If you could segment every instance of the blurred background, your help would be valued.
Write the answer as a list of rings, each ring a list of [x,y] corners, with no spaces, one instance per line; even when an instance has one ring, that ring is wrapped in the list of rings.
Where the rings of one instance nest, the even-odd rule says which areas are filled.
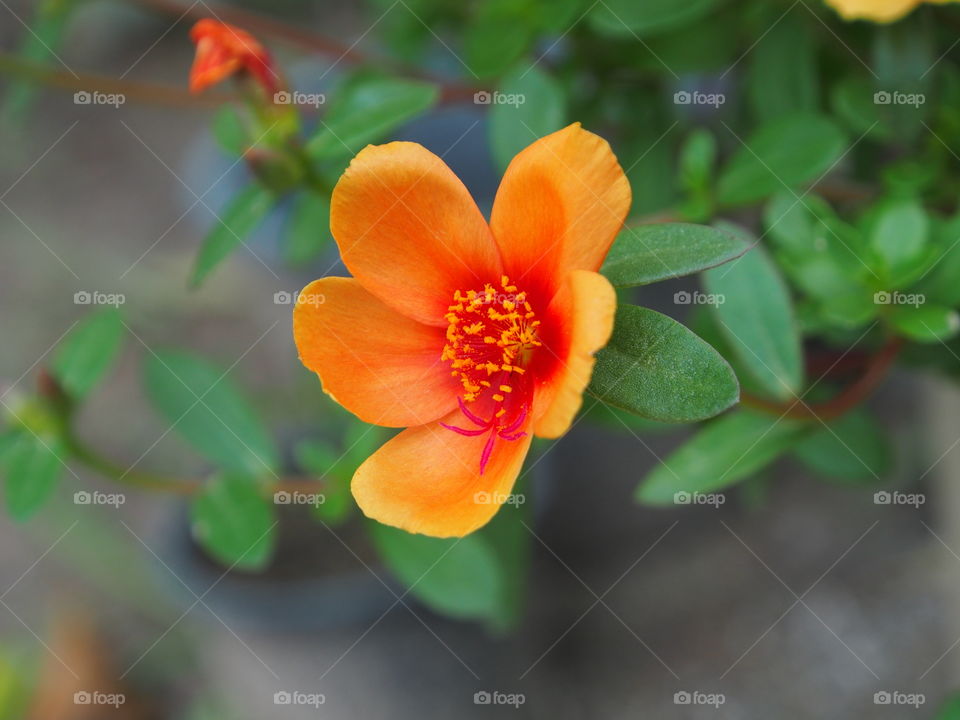
[[[187,33],[197,18],[222,16],[261,37],[295,89],[331,95],[358,65],[426,78],[441,87],[439,102],[389,135],[419,142],[445,159],[488,213],[502,168],[491,145],[490,109],[472,96],[499,86],[500,63],[523,57],[561,78],[569,100],[564,116],[609,137],[633,182],[637,217],[671,212],[682,192],[675,165],[681,142],[693,126],[748,133],[754,122],[736,101],[690,109],[671,100],[685,86],[742,98],[750,75],[776,51],[762,41],[793,23],[816,34],[827,61],[854,66],[867,23],[845,25],[821,3],[686,3],[700,30],[678,21],[664,32],[601,32],[618,5],[567,2],[544,13],[558,17],[526,33],[509,19],[538,4],[501,2],[471,22],[491,24],[485,39],[463,39],[459,3],[276,1],[229,5],[151,0],[0,0],[0,67],[6,100],[0,155],[0,297],[4,342],[0,370],[4,406],[11,412],[40,388],[56,347],[88,311],[76,293],[122,296],[123,347],[112,370],[79,407],[74,427],[85,445],[145,482],[139,487],[108,479],[90,463],[68,463],[44,508],[25,521],[0,519],[0,706],[6,717],[36,720],[441,717],[871,718],[950,717],[949,699],[960,683],[960,551],[957,434],[960,394],[951,380],[899,367],[870,401],[896,459],[877,486],[822,482],[808,466],[788,456],[704,506],[645,507],[631,500],[637,483],[694,430],[627,420],[602,406],[592,407],[563,440],[541,446],[523,477],[531,499],[524,524],[527,600],[511,628],[440,610],[386,564],[357,513],[335,523],[294,505],[277,507],[274,550],[258,569],[233,568],[196,542],[197,520],[184,493],[150,487],[150,478],[205,478],[212,466],[159,412],[140,378],[145,361],[175,347],[203,357],[229,374],[277,441],[280,467],[297,475],[297,444],[318,436],[340,438],[347,423],[300,364],[292,341],[289,305],[276,299],[323,275],[345,273],[324,228],[314,251],[292,265],[284,242],[295,207],[281,201],[199,288],[188,285],[198,248],[231,198],[251,182],[251,166],[221,149],[210,127],[229,88],[194,97],[185,90],[194,50]],[[699,286],[690,278],[640,288],[632,299],[683,321],[690,315],[675,295]],[[113,105],[78,104],[73,95],[101,82],[125,99]],[[914,504],[882,504],[873,494],[884,489],[914,494]],[[914,700],[886,706],[875,694],[900,693]],[[114,500],[85,504],[78,492]],[[471,575],[468,557],[450,572]]]

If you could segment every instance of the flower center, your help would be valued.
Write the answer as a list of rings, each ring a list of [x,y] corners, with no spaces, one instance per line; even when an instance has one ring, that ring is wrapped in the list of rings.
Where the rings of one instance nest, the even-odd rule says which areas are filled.
[[[481,459],[481,474],[487,464],[495,439],[516,440],[527,434],[519,430],[528,413],[531,397],[530,382],[524,377],[532,354],[542,344],[538,338],[539,320],[524,294],[503,275],[498,288],[488,282],[482,290],[456,291],[445,318],[449,322],[442,359],[450,362],[452,375],[460,380],[464,390],[458,404],[466,418],[479,427],[468,430],[444,424],[446,428],[467,436],[476,436],[489,432],[490,436]],[[468,408],[468,404],[487,398],[493,403],[489,419],[483,419]]]

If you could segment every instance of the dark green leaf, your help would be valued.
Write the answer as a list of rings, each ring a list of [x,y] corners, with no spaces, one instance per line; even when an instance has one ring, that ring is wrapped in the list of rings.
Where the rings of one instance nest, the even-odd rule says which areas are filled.
[[[679,223],[666,223],[625,228],[620,234],[611,249],[601,271],[616,287],[628,287],[691,274],[725,263],[742,255],[750,245],[740,237],[708,226]]]
[[[27,432],[18,433],[15,445],[8,450],[5,460],[6,470],[5,494],[8,511],[13,519],[23,521],[35,514],[49,498],[53,491],[59,478],[65,455],[63,443],[54,437],[39,437]]]
[[[742,363],[773,397],[785,400],[798,394],[803,382],[803,367],[799,332],[790,296],[777,268],[762,247],[758,246],[733,262],[706,272],[703,277],[708,292],[724,299],[714,307],[721,327],[728,338],[732,351],[738,355]]]
[[[721,204],[734,206],[755,202],[783,189],[816,180],[840,158],[845,149],[846,140],[843,134],[829,118],[811,114],[792,114],[762,126],[741,145],[722,172],[718,182],[718,199]]]
[[[115,308],[103,308],[92,313],[75,326],[61,343],[51,364],[51,372],[67,393],[75,399],[81,399],[87,394],[111,367],[121,347],[124,331],[124,325],[119,311]]]
[[[806,22],[809,18],[800,14],[788,13],[777,20],[750,51],[750,64],[747,82],[748,94],[755,116],[761,121],[769,121],[788,114],[816,111],[819,91],[816,52],[813,36]]]
[[[941,306],[929,305],[921,305],[916,307],[908,305],[898,305],[891,308],[888,317],[891,324],[897,332],[907,338],[917,342],[928,343],[944,341],[956,336],[960,328],[960,314],[955,310]]]
[[[200,358],[180,351],[163,351],[146,358],[144,381],[148,396],[156,409],[203,456],[225,469],[259,475],[276,472],[279,458],[274,443],[255,411],[223,371]]]
[[[355,155],[365,146],[381,138],[400,126],[432,107],[440,96],[437,87],[423,82],[384,78],[370,78],[357,81],[345,88],[332,105],[328,114],[324,117],[316,134],[307,144],[307,153],[316,160]]]
[[[516,67],[501,81],[498,94],[486,94],[481,97],[492,102],[489,118],[489,131],[494,158],[501,172],[505,170],[512,158],[535,140],[563,127],[565,120],[565,99],[561,86],[554,79],[532,63],[522,63]]]
[[[372,538],[383,561],[393,574],[409,589],[411,594],[435,611],[458,618],[491,618],[497,610],[501,598],[503,577],[495,555],[488,542],[480,534],[472,534],[461,538],[443,539],[408,533],[385,525],[371,523],[370,528]]]
[[[204,240],[196,259],[191,279],[191,285],[195,287],[200,285],[214,268],[232,252],[262,221],[273,207],[276,198],[272,192],[259,184],[253,184],[235,196],[216,220],[213,228]]]
[[[330,203],[328,197],[307,190],[299,195],[293,208],[284,248],[285,261],[293,265],[301,265],[315,258],[330,241]]]
[[[634,0],[606,0],[595,6],[589,16],[590,23],[599,32],[610,35],[631,37],[640,36],[648,36],[674,29],[693,22],[704,16],[717,5],[718,0],[689,0],[685,2],[676,2],[676,0],[645,0],[641,2]]]
[[[858,408],[820,427],[797,443],[793,451],[802,461],[815,471],[823,475],[847,482],[878,481],[889,470],[891,463],[890,441],[878,423],[864,410]]]
[[[652,471],[637,489],[636,497],[642,503],[658,505],[672,504],[677,492],[706,493],[717,491],[732,485],[768,465],[799,439],[810,427],[808,423],[742,410],[738,410],[709,423]]]
[[[714,349],[681,324],[666,316],[645,308],[622,304],[618,307],[613,335],[607,346],[597,354],[596,364],[588,391],[604,402],[648,418],[668,422],[688,422],[711,417],[726,409],[738,400],[739,388],[732,369]]]
[[[266,566],[271,558],[276,542],[276,530],[275,509],[271,500],[266,497],[263,487],[252,477],[231,473],[216,476],[205,484],[201,492],[193,501],[191,509],[194,536],[215,559],[228,566],[248,570],[258,570]]]

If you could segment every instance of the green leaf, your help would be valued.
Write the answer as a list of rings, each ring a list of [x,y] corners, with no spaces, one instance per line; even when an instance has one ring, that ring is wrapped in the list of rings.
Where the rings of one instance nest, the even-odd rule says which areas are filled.
[[[960,213],[947,220],[937,222],[934,229],[935,247],[934,261],[926,276],[921,278],[916,289],[925,295],[930,302],[953,307],[960,305],[960,284],[957,280],[960,276]]]
[[[689,191],[703,191],[709,188],[711,175],[716,158],[716,140],[709,130],[703,129],[697,129],[689,135],[681,149],[679,165],[681,185]]]
[[[797,14],[789,13],[777,20],[772,18],[773,25],[750,52],[750,64],[747,82],[748,96],[755,116],[761,121],[769,121],[792,113],[816,111],[819,89],[816,51],[812,33],[808,30],[807,17]]]
[[[490,139],[494,158],[500,171],[504,171],[514,156],[535,140],[563,127],[565,122],[565,100],[562,88],[556,80],[532,63],[521,63],[503,78],[497,95],[486,94],[484,98],[495,102],[491,105],[489,117]]]
[[[240,474],[229,473],[216,476],[206,483],[191,505],[193,534],[211,556],[225,565],[246,570],[259,570],[267,565],[272,555],[277,537],[274,505],[264,494],[264,488],[253,478]]]
[[[292,265],[302,265],[316,257],[330,241],[330,201],[326,196],[310,191],[299,194],[293,209],[284,245],[284,259]]]
[[[419,600],[437,612],[457,618],[474,619],[493,617],[501,598],[503,577],[495,555],[488,542],[477,533],[460,538],[442,539],[407,533],[398,529],[376,523],[370,523],[371,536],[381,558],[388,568]]]
[[[641,2],[634,0],[605,0],[594,7],[589,16],[589,21],[594,29],[603,34],[630,37],[641,36],[646,37],[677,28],[693,22],[709,13],[717,4],[718,0],[688,0],[684,3],[673,0],[645,0]]]
[[[328,159],[354,155],[366,145],[380,139],[395,129],[432,107],[440,96],[437,86],[423,82],[385,78],[368,78],[360,80],[345,87],[322,121],[317,133],[307,142],[306,151],[315,160]]]
[[[463,40],[465,61],[470,73],[477,78],[487,78],[501,75],[525,53],[532,42],[534,31],[529,18],[521,10],[513,0],[488,0],[479,5],[479,12],[466,27]]]
[[[742,410],[738,410],[709,423],[653,470],[638,487],[636,497],[642,503],[657,505],[673,504],[677,492],[706,493],[717,491],[732,485],[765,467],[783,453],[809,429],[809,424],[793,420]]]
[[[179,351],[162,351],[147,358],[144,370],[144,382],[148,396],[155,408],[201,455],[225,469],[259,475],[275,473],[279,464],[277,450],[269,434],[254,410],[224,372],[201,358]]]
[[[328,444],[318,440],[308,440],[298,444],[294,450],[298,465],[321,480],[324,502],[312,506],[314,515],[322,521],[332,524],[339,524],[345,521],[353,508],[352,496],[350,492],[350,481],[355,467],[347,470],[347,463],[342,461],[341,454]]]
[[[864,409],[858,408],[816,429],[798,443],[793,450],[796,456],[816,472],[825,476],[848,482],[877,481],[890,469],[892,458],[890,450],[890,441],[878,423]]]
[[[489,629],[502,634],[514,630],[518,625],[525,609],[530,576],[529,572],[532,553],[533,536],[528,528],[532,522],[532,504],[528,495],[530,483],[528,477],[522,474],[512,490],[513,498],[524,498],[524,502],[507,503],[502,506],[494,517],[479,533],[496,555],[501,572],[500,594],[496,609],[488,619]]]
[[[617,238],[608,255],[601,271],[616,287],[631,287],[691,274],[728,262],[742,255],[750,246],[741,237],[707,226],[679,223],[665,223],[625,228]]]
[[[124,331],[123,319],[117,308],[103,308],[90,314],[75,326],[61,343],[51,364],[51,372],[67,393],[75,399],[81,399],[88,393],[112,366],[121,348]]]
[[[748,204],[762,199],[786,187],[792,187],[815,180],[832,167],[845,150],[846,138],[830,118],[812,114],[792,114],[764,125],[747,139],[730,160],[718,180],[718,199],[721,204],[731,206]]]
[[[803,382],[803,366],[799,331],[789,293],[779,271],[764,249],[758,246],[733,262],[706,272],[702,278],[709,293],[722,297],[723,301],[715,306],[715,312],[721,327],[730,342],[730,346],[742,363],[774,398],[788,399],[798,394]]]
[[[50,497],[60,476],[65,450],[63,442],[54,437],[39,437],[29,433],[20,433],[14,446],[9,449],[5,460],[6,470],[5,494],[8,511],[13,519],[23,521],[35,514]]]
[[[908,305],[899,305],[891,307],[888,317],[890,323],[899,334],[913,341],[924,343],[940,342],[955,337],[960,329],[960,314],[955,310],[941,306],[929,305],[921,305],[916,307]]]
[[[929,233],[929,221],[921,205],[913,200],[905,199],[890,201],[878,207],[872,219],[869,241],[871,247],[880,260],[884,277],[890,287],[898,286],[900,276],[909,271],[920,256],[925,254]]]
[[[213,135],[222,149],[229,155],[239,157],[246,151],[250,144],[250,137],[242,116],[234,105],[226,104],[217,110],[213,122]]]
[[[263,220],[275,204],[275,195],[269,190],[257,183],[248,187],[235,196],[216,220],[213,228],[204,240],[196,259],[191,279],[191,285],[196,288],[204,281],[211,271],[233,251]]]
[[[713,348],[680,323],[666,316],[646,308],[621,304],[617,310],[613,335],[608,345],[597,354],[595,367],[588,391],[603,402],[651,419],[669,422],[689,422],[714,416],[738,401],[739,387],[732,369]]]

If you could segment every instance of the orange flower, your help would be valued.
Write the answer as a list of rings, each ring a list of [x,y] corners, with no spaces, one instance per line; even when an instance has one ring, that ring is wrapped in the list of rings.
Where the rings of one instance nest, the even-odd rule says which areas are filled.
[[[237,27],[211,19],[204,19],[197,22],[190,31],[190,38],[197,46],[195,59],[190,74],[190,91],[199,93],[238,72],[249,72],[271,97],[278,90],[278,77],[272,66],[272,61],[268,52],[251,34]]]
[[[325,391],[365,422],[405,428],[362,464],[351,481],[354,497],[366,516],[409,531],[442,537],[466,535],[487,523],[510,493],[534,436],[554,438],[568,430],[592,373],[594,353],[609,341],[617,299],[610,283],[598,271],[630,208],[630,185],[606,141],[575,124],[536,141],[512,159],[497,193],[489,226],[463,184],[442,161],[417,143],[399,142],[367,147],[355,157],[332,193],[331,230],[352,278],[326,277],[311,283],[301,294],[325,299],[324,303],[299,303],[294,311],[294,336],[302,362],[319,376]]]

